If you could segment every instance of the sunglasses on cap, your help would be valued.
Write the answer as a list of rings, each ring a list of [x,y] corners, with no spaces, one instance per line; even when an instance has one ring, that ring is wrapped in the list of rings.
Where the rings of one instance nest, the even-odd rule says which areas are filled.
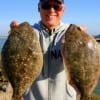
[[[41,8],[44,10],[50,10],[52,8],[55,10],[59,11],[62,10],[63,6],[60,4],[51,4],[43,3],[42,5],[41,3]]]

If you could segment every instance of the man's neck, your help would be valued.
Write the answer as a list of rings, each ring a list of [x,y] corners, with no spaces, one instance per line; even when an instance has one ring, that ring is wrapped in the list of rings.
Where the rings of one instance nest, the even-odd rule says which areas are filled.
[[[49,26],[45,25],[41,20],[42,25],[47,28],[47,29],[51,31],[58,27],[60,24],[60,23],[54,26],[55,25],[47,25]]]

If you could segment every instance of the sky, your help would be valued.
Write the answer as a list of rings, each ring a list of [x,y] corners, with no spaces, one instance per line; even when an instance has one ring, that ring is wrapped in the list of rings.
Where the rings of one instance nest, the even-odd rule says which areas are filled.
[[[87,33],[94,35],[99,35],[100,33],[100,0],[65,0],[65,12],[63,18],[62,16],[62,21],[65,23],[72,24],[70,23],[75,24],[81,26],[86,26],[87,30],[86,28]],[[14,20],[16,20],[21,23],[22,22],[26,21],[30,23],[32,25],[40,20],[40,16],[38,11],[38,7],[37,7],[39,0],[1,0],[0,3],[0,36],[4,36],[8,35],[8,31],[10,30],[10,23]]]

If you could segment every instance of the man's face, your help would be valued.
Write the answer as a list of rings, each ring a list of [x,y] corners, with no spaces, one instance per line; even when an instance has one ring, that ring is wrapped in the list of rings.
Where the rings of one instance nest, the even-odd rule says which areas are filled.
[[[42,4],[39,5],[39,10],[41,18],[42,21],[44,25],[48,27],[49,29],[53,29],[54,28],[58,25],[59,25],[61,18],[64,12],[64,4],[60,4],[54,1],[50,1],[50,2]]]

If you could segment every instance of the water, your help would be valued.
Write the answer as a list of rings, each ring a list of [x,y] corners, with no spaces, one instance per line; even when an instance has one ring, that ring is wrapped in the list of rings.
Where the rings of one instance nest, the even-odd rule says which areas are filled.
[[[95,93],[100,95],[100,79],[97,85],[95,90],[94,91]],[[0,38],[0,53],[2,49],[3,44],[4,45],[6,38],[2,38],[1,40]]]
[[[0,54],[1,52],[2,48],[5,42],[6,38],[2,38],[1,40],[0,38]]]
[[[94,91],[95,93],[100,95],[100,80],[99,80],[95,90]]]

